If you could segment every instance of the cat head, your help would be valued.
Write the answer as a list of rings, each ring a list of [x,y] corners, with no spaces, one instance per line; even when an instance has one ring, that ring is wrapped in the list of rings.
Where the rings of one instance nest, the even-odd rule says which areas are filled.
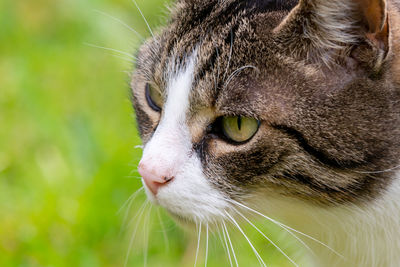
[[[396,31],[397,13],[393,5],[382,0],[336,0],[266,1],[254,0],[243,1],[231,0],[182,0],[175,3],[170,21],[166,27],[143,45],[138,52],[136,69],[131,83],[132,95],[139,131],[144,144],[143,156],[138,166],[148,197],[177,217],[189,221],[203,221],[208,222],[225,218],[235,203],[254,200],[262,204],[276,198],[322,206],[340,205],[368,201],[380,195],[391,181],[393,173],[382,171],[398,165],[400,142],[400,106],[398,102],[400,90],[399,37]]]

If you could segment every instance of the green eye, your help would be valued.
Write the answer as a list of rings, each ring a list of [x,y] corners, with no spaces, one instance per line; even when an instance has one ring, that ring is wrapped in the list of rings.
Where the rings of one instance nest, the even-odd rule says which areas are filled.
[[[247,141],[252,138],[257,131],[259,127],[259,121],[253,118],[238,116],[226,116],[222,118],[222,129],[225,136],[229,139],[233,141],[238,143]]]
[[[160,112],[163,105],[163,98],[159,89],[149,84],[146,84],[145,95],[146,93],[146,99],[150,107],[154,110],[158,112]]]

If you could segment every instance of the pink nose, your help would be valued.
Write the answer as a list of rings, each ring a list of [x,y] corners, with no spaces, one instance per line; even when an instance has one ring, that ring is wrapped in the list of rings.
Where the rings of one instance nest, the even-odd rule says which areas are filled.
[[[139,164],[138,169],[139,174],[141,175],[146,185],[153,194],[156,195],[160,187],[171,181],[174,177],[170,175],[167,175],[166,172],[158,169],[152,168],[149,167],[149,165],[141,161]]]

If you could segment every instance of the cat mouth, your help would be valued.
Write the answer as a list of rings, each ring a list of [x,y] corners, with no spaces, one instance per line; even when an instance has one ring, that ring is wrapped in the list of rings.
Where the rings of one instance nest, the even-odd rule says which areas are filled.
[[[148,188],[145,182],[143,182],[147,197],[153,204],[158,205],[166,209],[173,217],[182,222],[187,223],[219,221],[225,215],[225,210],[229,209],[230,205],[226,196],[212,186],[204,175],[199,161],[193,159],[192,162],[186,163],[181,172],[171,181],[162,185],[155,194]]]
[[[228,203],[220,201],[218,204],[216,201],[206,201],[208,196],[198,196],[198,199],[193,198],[189,198],[182,195],[177,195],[167,194],[170,192],[165,192],[161,191],[154,199],[153,203],[163,208],[177,221],[182,224],[187,225],[194,225],[200,222],[206,223],[219,221],[223,219],[225,212],[228,208]]]
[[[166,208],[165,209],[171,218],[181,227],[190,231],[190,230],[197,229],[203,225],[203,226],[207,225],[210,229],[212,229],[216,227],[224,222],[227,221],[227,217],[222,214],[222,213],[218,216],[209,217],[203,216],[204,217],[194,216],[190,216],[179,214]],[[226,211],[221,211],[224,212]]]
[[[195,219],[196,218],[183,217],[180,215],[168,210],[169,209],[165,209],[167,212],[175,222],[184,227],[187,228],[193,229],[198,223],[197,222]]]
[[[162,207],[176,220],[182,223],[187,224],[194,224],[200,222],[214,222],[222,220],[224,216],[222,215],[225,213],[225,209],[217,210],[212,207],[208,206],[195,206],[191,209],[186,206],[188,205],[180,206],[175,205],[173,206],[158,202],[157,204]]]

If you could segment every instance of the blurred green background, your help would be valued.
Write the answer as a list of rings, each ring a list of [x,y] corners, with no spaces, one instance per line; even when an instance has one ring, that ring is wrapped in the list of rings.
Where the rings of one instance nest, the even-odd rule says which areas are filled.
[[[140,144],[128,95],[129,74],[134,66],[128,54],[133,54],[141,42],[120,20],[129,25],[145,37],[150,35],[140,14],[131,0],[16,0],[2,0],[0,7],[0,266],[124,266],[126,260],[128,266],[193,266],[196,247],[196,237],[188,232],[184,232],[160,209],[148,205],[140,218],[135,216],[146,199],[142,191],[133,202],[126,201],[141,185],[136,168],[142,151],[134,147]],[[248,226],[244,228],[266,262],[268,266],[293,266],[270,244]],[[138,4],[148,20],[151,28],[156,29],[165,22],[169,2],[164,0],[138,0]],[[237,232],[231,231],[240,266],[259,266],[258,261],[243,237]],[[218,234],[210,234],[208,266],[228,266],[229,264]],[[260,226],[287,252],[299,260],[300,256],[295,245],[283,238],[281,231],[260,222]],[[205,245],[203,237],[198,263],[204,264]],[[94,47],[100,46],[123,51],[119,52]]]

